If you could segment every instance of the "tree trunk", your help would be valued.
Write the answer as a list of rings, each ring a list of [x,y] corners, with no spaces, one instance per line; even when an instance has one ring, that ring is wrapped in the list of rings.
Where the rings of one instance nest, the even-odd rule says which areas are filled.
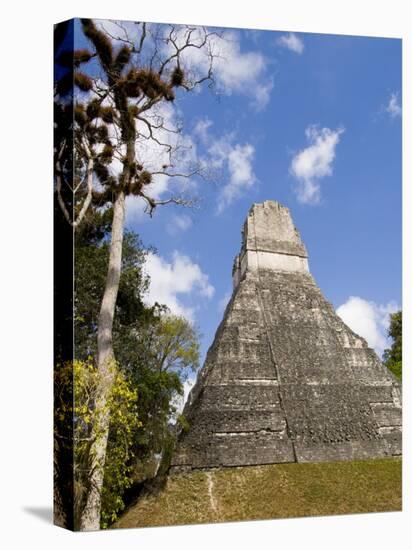
[[[122,250],[125,216],[125,195],[121,189],[113,205],[113,216],[108,273],[98,321],[98,330],[97,343],[98,347],[97,360],[99,379],[98,397],[95,408],[97,413],[93,428],[93,443],[90,449],[92,464],[89,480],[90,484],[86,503],[80,519],[80,530],[96,530],[100,529],[101,497],[104,475],[104,468],[109,430],[110,417],[107,408],[107,401],[113,386],[114,377],[116,373],[112,340],[112,332],[115,309],[121,272]]]

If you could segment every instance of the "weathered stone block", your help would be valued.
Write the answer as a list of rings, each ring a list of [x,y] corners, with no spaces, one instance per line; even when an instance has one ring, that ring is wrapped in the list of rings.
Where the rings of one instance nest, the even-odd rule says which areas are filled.
[[[271,200],[252,207],[244,227],[242,248],[234,263],[234,291],[198,379],[184,410],[190,429],[180,434],[176,451],[172,459],[172,470],[264,464],[281,462],[346,460],[401,455],[401,387],[397,380],[384,366],[365,340],[349,329],[336,314],[331,304],[326,301],[307,268],[307,253],[287,209]]]

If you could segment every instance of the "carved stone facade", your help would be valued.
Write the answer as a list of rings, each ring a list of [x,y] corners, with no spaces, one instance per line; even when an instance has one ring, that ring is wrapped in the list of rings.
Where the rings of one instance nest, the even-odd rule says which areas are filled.
[[[202,468],[254,465],[288,462],[347,460],[401,455],[401,386],[363,339],[354,333],[336,314],[331,304],[326,301],[309,272],[307,252],[293,223],[288,209],[273,201],[266,201],[252,206],[244,227],[242,248],[234,263],[233,273],[234,291],[195,385],[183,410],[190,427],[180,433],[176,450],[172,459],[171,472]]]

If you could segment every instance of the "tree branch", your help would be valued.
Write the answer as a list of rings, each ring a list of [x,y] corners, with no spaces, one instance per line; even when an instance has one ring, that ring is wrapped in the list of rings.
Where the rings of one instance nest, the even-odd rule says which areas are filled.
[[[86,179],[87,183],[87,194],[77,218],[71,219],[68,211],[62,196],[62,177],[61,160],[66,144],[65,140],[63,140],[56,162],[56,188],[59,205],[63,213],[65,218],[71,226],[75,228],[80,224],[90,205],[92,199],[93,187],[93,177],[94,161],[90,150],[86,143],[84,143],[85,151],[88,159]],[[74,196],[78,188],[72,192]],[[74,205],[73,203],[73,213],[74,211]]]
[[[146,193],[141,192],[140,195],[147,203],[147,209],[144,211],[148,211],[151,218],[153,213],[157,206],[160,206],[168,204],[174,204],[189,207],[196,207],[198,202],[194,199],[187,199],[180,197],[171,197],[167,199],[161,200],[157,200],[150,197],[145,194]]]

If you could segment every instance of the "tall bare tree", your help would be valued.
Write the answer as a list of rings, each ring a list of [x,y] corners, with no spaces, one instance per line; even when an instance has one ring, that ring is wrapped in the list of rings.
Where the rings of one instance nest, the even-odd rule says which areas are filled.
[[[139,197],[145,202],[147,212],[151,215],[158,205],[172,204],[193,205],[191,198],[176,194],[160,200],[152,191],[157,178],[186,178],[202,173],[203,168],[195,161],[181,161],[188,151],[183,139],[179,140],[181,127],[171,126],[159,107],[174,101],[177,90],[190,91],[204,83],[213,83],[214,46],[217,34],[204,28],[186,26],[134,24],[133,28],[117,23],[110,23],[111,33],[103,26],[89,19],[81,19],[82,30],[91,47],[74,51],[72,59],[74,83],[78,91],[73,106],[74,111],[73,144],[69,144],[63,137],[56,145],[55,156],[56,190],[58,203],[67,221],[74,229],[80,224],[91,204],[102,207],[113,205],[113,215],[108,272],[98,320],[97,341],[97,364],[100,378],[95,407],[104,412],[117,370],[112,341],[112,331],[121,270],[122,248],[125,220],[126,198],[131,195]],[[110,418],[108,413],[97,416],[99,420],[93,428],[88,495],[78,528],[82,530],[97,530],[100,524],[101,495]],[[201,53],[203,74],[190,65],[190,59],[195,59]],[[161,162],[160,166],[150,156],[152,145],[158,149],[155,155]],[[74,156],[74,171],[64,170]]]

